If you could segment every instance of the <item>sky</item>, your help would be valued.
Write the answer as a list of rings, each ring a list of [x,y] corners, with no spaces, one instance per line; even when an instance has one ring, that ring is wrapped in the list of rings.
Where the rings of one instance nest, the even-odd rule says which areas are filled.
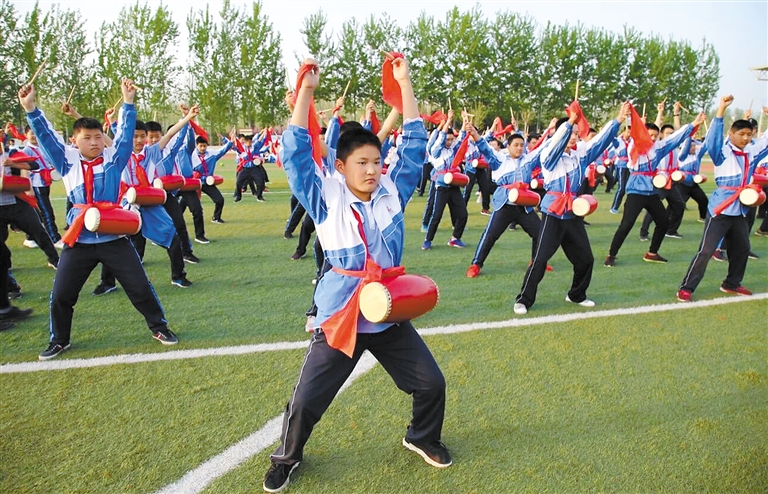
[[[734,108],[748,108],[751,102],[754,111],[763,106],[768,106],[768,81],[759,81],[749,67],[768,66],[768,0],[734,1],[633,1],[625,0],[603,1],[514,1],[389,0],[385,2],[334,0],[322,2],[298,0],[262,0],[263,12],[281,35],[284,61],[288,67],[296,67],[295,54],[303,58],[307,54],[300,31],[304,17],[322,8],[329,21],[328,27],[335,37],[344,21],[353,17],[362,20],[385,11],[403,28],[423,12],[440,19],[455,5],[464,12],[478,5],[485,16],[491,17],[497,12],[507,10],[529,15],[542,27],[551,22],[555,24],[575,23],[621,32],[625,24],[646,35],[657,34],[666,39],[687,40],[695,47],[699,47],[703,39],[712,44],[720,57],[720,94],[734,94]],[[123,6],[131,4],[136,0],[111,0],[98,2],[91,0],[38,0],[44,11],[56,2],[66,9],[79,10],[92,37],[103,22],[111,22]],[[186,17],[191,9],[189,0],[164,0],[163,4],[169,8],[180,27],[180,51],[186,51]],[[10,0],[23,15],[33,8],[36,0]],[[221,8],[222,0],[209,0],[210,11],[216,12]],[[206,3],[194,2],[194,9],[203,9]],[[246,0],[232,0],[233,5],[246,5]]]

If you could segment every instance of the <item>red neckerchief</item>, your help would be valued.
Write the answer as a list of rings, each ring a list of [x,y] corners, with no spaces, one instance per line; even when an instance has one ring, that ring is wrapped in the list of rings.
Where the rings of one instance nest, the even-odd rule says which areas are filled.
[[[204,154],[199,154],[198,157],[203,167],[204,175],[207,176],[208,176],[207,162],[206,162]]]
[[[321,325],[329,346],[342,352],[351,358],[355,349],[358,324],[358,317],[360,313],[359,300],[360,293],[365,285],[382,279],[401,275],[405,273],[405,267],[399,266],[383,269],[373,260],[369,253],[367,241],[360,214],[352,207],[353,214],[358,223],[358,228],[365,248],[366,258],[363,270],[357,271],[332,267],[333,271],[346,276],[350,276],[362,279],[352,296],[344,307],[338,311]]]

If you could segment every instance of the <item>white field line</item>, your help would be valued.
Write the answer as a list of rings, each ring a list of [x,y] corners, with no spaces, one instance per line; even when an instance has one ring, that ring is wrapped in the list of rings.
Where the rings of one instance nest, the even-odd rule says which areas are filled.
[[[247,460],[266,449],[279,440],[283,418],[282,414],[268,421],[262,428],[205,462],[200,466],[184,475],[180,480],[161,489],[157,494],[176,494],[199,493],[203,491],[217,478],[234,469]],[[339,391],[340,394],[358,378],[373,368],[377,362],[370,353],[365,352],[352,373]]]
[[[259,430],[187,473],[178,481],[165,487],[155,494],[199,494],[218,478],[233,470],[250,458],[260,453],[279,440],[281,431],[282,415],[278,415],[269,421]],[[486,323],[456,325],[424,329],[419,332],[423,335],[448,334],[495,328],[530,326],[551,323],[559,323],[578,320],[631,315],[677,310],[701,308],[742,302],[768,299],[768,294],[760,294],[748,297],[721,298],[684,304],[678,303],[631,308],[517,319],[506,321]],[[374,367],[377,361],[366,352],[340,392],[350,385],[355,379]]]
[[[204,349],[169,351],[160,353],[120,355],[85,359],[64,359],[41,362],[36,361],[0,365],[0,374],[23,373],[54,370],[62,370],[150,362],[177,360],[218,356],[227,356],[300,349],[308,346],[309,340],[304,341],[234,346]],[[741,296],[724,297],[688,303],[675,303],[596,311],[582,311],[568,314],[533,317],[523,317],[502,321],[452,325],[420,329],[419,333],[423,336],[460,333],[470,331],[531,326],[580,320],[653,313],[676,310],[690,310],[736,303],[756,301],[768,299],[768,292],[747,297]]]

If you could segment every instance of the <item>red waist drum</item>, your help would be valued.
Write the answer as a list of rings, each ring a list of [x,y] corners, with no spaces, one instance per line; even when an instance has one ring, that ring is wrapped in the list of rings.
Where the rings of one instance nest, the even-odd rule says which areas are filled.
[[[574,199],[572,207],[573,212],[576,216],[580,216],[582,217],[587,216],[595,212],[598,206],[598,202],[596,198],[592,195],[587,194],[583,194]]]
[[[672,181],[676,182],[680,182],[684,180],[685,176],[684,172],[683,172],[679,170],[676,170],[672,172],[671,177]]]
[[[172,191],[177,190],[182,188],[185,182],[184,176],[180,175],[166,175],[166,176],[155,178],[153,185],[155,188],[162,189],[166,191]]]
[[[212,175],[206,177],[205,181],[207,186],[216,186],[220,185],[224,182],[224,178],[218,175]]]
[[[167,195],[164,189],[146,186],[148,187],[132,187],[127,190],[125,194],[125,198],[129,204],[135,204],[141,206],[157,206],[166,203]]]
[[[197,191],[201,189],[201,180],[198,178],[188,178],[184,177],[184,184],[179,190],[184,192],[191,191]]]
[[[596,166],[595,169],[596,174],[601,176],[606,174],[607,170],[606,165],[600,164]]]
[[[707,180],[707,176],[705,175],[699,174],[695,174],[693,178],[694,183],[698,184],[705,183]]]
[[[750,184],[755,184],[763,186],[768,186],[768,175],[758,174],[756,173],[752,176]]]
[[[530,188],[533,189],[540,190],[538,189],[543,189],[544,185],[544,180],[535,178],[531,180],[530,184]]]
[[[414,319],[432,310],[437,304],[439,297],[439,293],[436,283],[430,278],[425,276],[412,274],[404,274],[396,277],[385,278],[378,282],[372,282],[362,288],[359,299],[360,310],[363,316],[368,320],[375,323],[397,323]]]
[[[0,176],[0,190],[4,192],[15,194],[18,193],[25,192],[31,189],[31,186],[29,178],[21,176],[9,175]]]
[[[460,187],[468,185],[469,181],[469,177],[465,174],[458,172],[448,172],[443,175],[443,180],[446,185],[448,185]]]
[[[94,206],[85,211],[84,224],[89,231],[105,234],[120,235],[135,235],[141,230],[141,217],[137,212],[118,208],[105,210],[100,210]]]
[[[759,206],[765,203],[766,199],[766,193],[763,191],[761,186],[757,184],[749,184],[739,195],[739,200],[745,205],[750,207]]]
[[[539,194],[531,190],[527,189],[514,188],[509,190],[508,197],[509,202],[519,206],[534,207],[538,206],[541,198]]]
[[[55,169],[51,169],[50,172],[50,176],[53,182],[54,181],[60,181],[62,178],[61,174],[56,170]]]
[[[665,173],[658,173],[653,177],[652,182],[654,187],[661,189],[665,188],[670,180],[669,174]]]

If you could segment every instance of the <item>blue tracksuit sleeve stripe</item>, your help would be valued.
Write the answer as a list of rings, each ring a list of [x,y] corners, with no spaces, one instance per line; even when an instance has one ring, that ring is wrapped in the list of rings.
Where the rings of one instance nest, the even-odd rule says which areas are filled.
[[[283,133],[281,151],[281,157],[291,190],[299,202],[303,205],[307,212],[316,224],[322,224],[327,217],[327,206],[322,194],[322,178],[318,173],[319,169],[312,157],[311,139],[307,129],[290,124],[287,130]]]
[[[116,158],[106,165],[107,166],[116,164],[121,172],[127,165],[130,159],[133,148],[133,138],[136,122],[136,113],[134,104],[123,103],[118,120],[118,127],[113,145],[116,151]]]
[[[41,110],[37,108],[27,115],[28,122],[37,137],[39,143],[39,147],[42,152],[44,157],[62,176],[66,175],[69,169],[70,165],[65,158],[65,145],[63,140],[53,128]]]
[[[332,117],[329,122],[326,130],[325,139],[325,144],[329,147],[335,149],[337,148],[337,145],[340,134],[340,128],[339,121],[338,117]]]
[[[394,167],[390,167],[388,174],[397,187],[401,208],[404,210],[414,191],[421,176],[421,171],[425,161],[427,137],[426,131],[420,118],[404,122],[401,145],[397,149],[398,160]]]
[[[611,143],[618,133],[619,127],[618,121],[614,119],[610,121],[601,129],[599,133],[595,136],[587,143],[585,156],[582,158],[581,163],[582,167],[585,167],[597,160],[603,152]]]
[[[484,139],[480,139],[476,144],[478,150],[484,157],[489,166],[492,171],[498,170],[502,163],[498,158],[493,150],[489,145]]]
[[[705,139],[705,145],[715,166],[718,166],[722,164],[725,158],[722,150],[724,141],[723,137],[724,123],[722,118],[714,118],[711,123]]]
[[[560,127],[552,138],[545,143],[541,152],[541,163],[543,168],[551,171],[556,166],[566,147],[570,139],[572,129],[572,125],[566,121]]]

